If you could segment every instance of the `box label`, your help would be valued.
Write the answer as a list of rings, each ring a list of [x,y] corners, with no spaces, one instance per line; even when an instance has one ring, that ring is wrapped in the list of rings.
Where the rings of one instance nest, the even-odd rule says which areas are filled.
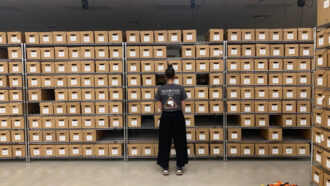
[[[280,54],[280,50],[278,49],[274,49],[273,54],[275,56],[279,56]]]
[[[231,136],[232,139],[237,139],[238,138],[238,134],[236,133],[232,133]]]
[[[149,51],[143,51],[143,56],[145,57],[149,57]]]
[[[244,155],[250,155],[251,154],[250,149],[244,149]]]
[[[98,54],[99,57],[105,57],[105,52],[103,51],[99,51]]]
[[[220,153],[220,149],[218,148],[214,148],[213,150],[213,154],[215,154],[219,155]]]
[[[266,49],[261,48],[259,52],[260,55],[266,55]]]
[[[235,148],[231,148],[230,152],[232,153],[230,154],[237,154],[237,149]]]
[[[247,107],[245,107],[245,112],[251,112],[251,110],[249,106]]]
[[[191,140],[192,139],[192,135],[189,133],[187,133],[186,137],[187,135],[187,139]]]
[[[300,108],[300,112],[306,112],[307,110],[306,106],[301,106]]]
[[[252,55],[252,51],[249,49],[248,48],[245,52],[246,57],[247,56],[251,56]]]
[[[250,68],[250,64],[244,64],[243,68],[245,69],[243,70],[250,70],[251,66]]]
[[[265,150],[263,149],[259,149],[258,154],[260,155],[264,155],[265,154]]]
[[[272,134],[272,139],[278,139],[279,137],[280,136],[276,133],[274,134]]]
[[[177,41],[178,39],[177,35],[172,35],[171,37],[171,41]]]
[[[220,135],[218,134],[213,134],[213,139],[216,140],[220,140]]]
[[[323,58],[322,57],[318,57],[317,62],[317,64],[321,66],[322,64],[323,66]]]
[[[273,148],[272,150],[272,154],[279,154],[279,149],[277,148]]]
[[[303,126],[307,125],[307,121],[305,119],[301,119],[303,120],[300,120],[300,125]]]
[[[324,9],[329,8],[330,0],[325,0],[323,4],[323,7]]]
[[[231,35],[231,39],[232,41],[236,41],[237,39],[237,35]]]
[[[5,136],[1,136],[0,139],[1,141],[6,142],[7,141],[7,137]]]
[[[259,126],[265,126],[266,124],[265,120],[260,120],[259,122]]]
[[[40,155],[40,150],[33,150],[33,154],[36,155]]]
[[[186,37],[187,40],[192,40],[193,38],[192,34],[187,34]]]
[[[306,56],[307,56],[311,53],[309,53],[309,49],[304,49],[303,51],[303,55]]]
[[[100,112],[98,113],[105,113],[105,107],[101,106],[100,106],[98,111]]]
[[[137,149],[132,149],[131,151],[132,155],[137,155],[138,153],[137,154]]]
[[[291,105],[286,105],[286,110],[288,111],[292,111],[293,110],[293,106]]]
[[[187,107],[187,105],[185,108],[185,112],[191,112],[191,108],[189,106]]]
[[[206,54],[206,50],[204,49],[200,49],[200,54],[201,56],[205,56]]]
[[[231,48],[231,54],[233,55],[237,55],[237,49],[233,48],[232,50]]]
[[[250,84],[250,79],[244,79],[244,84]]]
[[[165,40],[163,35],[158,35],[158,40],[159,42],[163,42]]]
[[[16,150],[15,153],[16,156],[22,156],[22,151],[18,150]]]
[[[198,153],[201,154],[205,154],[205,150],[201,148],[202,149],[198,149]]]
[[[295,49],[293,48],[294,49],[290,48],[289,50],[289,54],[292,55],[296,54],[295,53]]]
[[[291,126],[293,123],[291,119],[289,119],[285,120],[286,123],[284,124]]]
[[[323,78],[318,78],[317,81],[318,86],[319,85],[323,85]]]
[[[246,33],[245,36],[245,40],[251,40],[251,34],[250,33]]]
[[[222,51],[218,50],[214,50],[213,53],[214,56],[220,56],[222,53]]]
[[[258,111],[264,111],[264,106],[258,106]]]
[[[251,120],[247,119],[244,120],[244,125],[249,126],[251,125]]]
[[[115,51],[114,50],[113,55],[112,57],[117,58],[119,58],[119,52]]]
[[[66,137],[64,136],[60,136],[59,139],[59,141],[65,141],[66,139]]]
[[[199,106],[198,108],[199,112],[204,112],[205,110],[204,106]]]
[[[320,164],[322,160],[321,159],[321,155],[317,154],[316,155],[316,162],[317,160]]]
[[[276,105],[272,105],[272,111],[277,111],[278,110],[278,106]]]

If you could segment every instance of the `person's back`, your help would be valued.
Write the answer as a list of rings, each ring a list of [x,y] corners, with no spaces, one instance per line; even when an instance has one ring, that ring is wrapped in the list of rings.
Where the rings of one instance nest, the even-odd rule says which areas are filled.
[[[182,106],[181,101],[186,99],[184,92],[185,92],[183,86],[172,83],[173,84],[167,84],[160,87],[157,92],[156,96],[158,96],[157,99],[158,100],[162,102],[162,111],[169,111],[167,112],[176,111],[182,111]]]

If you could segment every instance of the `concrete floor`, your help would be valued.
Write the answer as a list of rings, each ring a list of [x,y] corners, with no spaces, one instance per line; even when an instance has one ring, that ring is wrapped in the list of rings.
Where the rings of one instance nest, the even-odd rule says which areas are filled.
[[[86,186],[100,185],[123,186],[182,186],[256,186],[274,182],[278,180],[287,181],[303,186],[309,185],[310,177],[310,162],[305,160],[296,160],[292,161],[280,160],[268,160],[262,161],[244,160],[226,161],[228,162],[209,160],[203,160],[199,161],[195,160],[190,162],[185,169],[185,175],[180,177],[175,175],[175,162],[171,161],[171,175],[167,177],[160,175],[161,169],[155,163],[155,161],[131,161],[127,163],[119,161],[34,161],[30,163],[18,162],[0,162],[0,185],[9,186],[9,185],[22,186]]]

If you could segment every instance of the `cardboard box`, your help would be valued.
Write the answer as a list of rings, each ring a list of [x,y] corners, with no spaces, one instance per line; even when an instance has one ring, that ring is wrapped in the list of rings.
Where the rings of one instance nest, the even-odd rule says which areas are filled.
[[[57,142],[69,142],[70,140],[70,136],[69,131],[65,130],[57,130],[56,132],[56,136]]]
[[[240,128],[228,128],[228,141],[241,141],[241,138],[242,132]]]
[[[266,140],[277,141],[281,141],[282,139],[282,129],[280,128],[273,128],[269,129],[265,129],[261,130],[261,134]]]
[[[209,85],[222,85],[224,84],[223,79],[223,74],[221,73],[210,73],[209,76]]]
[[[231,57],[240,57],[241,55],[241,45],[228,45],[228,56]]]
[[[255,41],[255,30],[253,29],[243,29],[241,30],[242,36],[242,41]]]
[[[41,82],[41,86],[44,87],[52,87],[53,85],[53,80],[51,76],[42,76],[40,80]]]
[[[310,155],[310,145],[307,143],[303,144],[296,144],[296,151],[298,156],[306,156]]]
[[[11,129],[11,122],[10,118],[0,118],[0,128],[3,129]]]
[[[269,70],[276,71],[284,70],[283,69],[283,60],[279,59],[270,59],[269,62]]]
[[[0,131],[0,142],[3,143],[10,143],[11,141],[11,135],[10,131]]]
[[[50,131],[43,131],[43,142],[56,142],[55,131],[54,131],[48,130]]]
[[[182,82],[182,75],[175,75],[174,79],[174,83],[180,85],[184,84]]]
[[[210,50],[209,45],[196,45],[196,57],[201,57],[199,58],[206,57],[210,57]]]
[[[6,32],[0,32],[0,44],[7,44],[7,41]]]
[[[282,104],[282,109],[284,113],[295,113],[296,111],[296,102],[294,101],[283,101]]]
[[[153,43],[154,41],[154,36],[153,31],[140,31],[139,34],[140,32],[141,43]]]
[[[6,101],[10,100],[9,95],[9,91],[7,90],[0,90],[0,100],[2,101]]]
[[[152,33],[154,33],[154,37],[155,43],[160,43],[167,42],[168,40],[167,36],[168,36],[167,30],[156,30]]]
[[[122,104],[124,103],[120,102],[110,102],[109,105],[109,110],[111,114],[122,114],[123,112],[123,106]]]
[[[329,173],[328,175],[325,171],[324,173],[324,177],[323,175],[324,179],[323,182],[325,185],[330,184],[330,178]]]
[[[10,62],[9,65],[9,73],[21,73],[23,72],[22,63],[23,62]]]
[[[79,32],[67,32],[67,43],[81,43],[80,39],[80,35]]]
[[[83,131],[81,130],[71,130],[69,131],[70,135],[70,142],[83,142],[84,140],[83,135]]]
[[[326,71],[322,70],[317,70],[319,71],[315,71],[315,86],[318,87],[323,87],[327,86],[327,75]]]
[[[139,114],[137,113],[141,113],[141,107],[140,102],[130,102],[128,103],[129,109],[128,107],[129,113],[133,114],[134,113]]]
[[[300,59],[296,60],[297,64],[297,67],[296,65],[297,70],[301,70],[302,71],[307,70],[311,70],[311,60],[309,59]]]
[[[12,156],[15,157],[25,157],[26,152],[25,154],[26,149],[25,151],[25,146],[23,145],[13,145],[12,148]]]
[[[185,113],[194,113],[195,111],[195,105],[193,101],[186,101],[185,109]]]
[[[168,37],[168,42],[180,42],[182,41],[181,34],[181,30],[167,30],[168,35],[167,39]]]
[[[256,124],[255,122],[256,126],[263,127],[268,127],[269,125],[269,115],[256,115],[255,118]]]
[[[100,145],[95,145],[94,148],[95,152],[95,156],[101,157],[105,157],[109,156],[109,145],[103,144],[98,144]]]
[[[242,113],[253,113],[255,109],[254,108],[254,102],[252,101],[242,101],[240,107],[241,107],[240,109]]]
[[[256,50],[255,45],[242,45],[242,49],[241,47],[242,52],[242,56],[247,57],[255,56],[256,52]]]
[[[55,148],[55,155],[58,157],[64,157],[69,156],[69,146],[67,145],[56,145]]]
[[[28,44],[37,44],[41,43],[39,41],[39,36],[38,32],[25,32],[25,42]],[[2,38],[6,39],[6,37],[4,37]],[[6,41],[5,39],[4,41]],[[5,44],[4,42],[3,44]]]
[[[143,156],[155,156],[155,145],[153,144],[141,144],[142,157]]]
[[[181,56],[184,58],[192,58],[196,57],[195,50],[195,46],[193,45],[185,45],[181,47]]]
[[[22,57],[22,52],[20,47],[9,47],[7,48],[8,50],[8,59],[21,59]]]
[[[123,155],[122,150],[123,152],[123,148],[122,144],[110,144],[109,147],[109,156],[121,156]],[[134,153],[134,148],[133,151]]]
[[[144,114],[149,114],[154,113],[154,107],[155,107],[153,102],[141,102],[141,113]]]
[[[53,110],[54,114],[64,115],[67,114],[66,109],[66,104],[64,103],[53,103],[54,108],[54,112]]]
[[[313,120],[315,125],[322,126],[324,124],[325,120],[323,119],[322,118],[323,114],[324,116],[324,110],[320,109],[313,109]]]
[[[269,155],[272,156],[281,156],[282,154],[282,144],[269,144]]]
[[[142,72],[154,72],[154,62],[152,61],[141,61],[141,68]]]
[[[42,131],[29,131],[29,138],[30,142],[42,142]],[[8,136],[5,135],[4,136],[2,132],[1,135],[2,139],[6,139],[4,138]]]
[[[270,33],[269,29],[257,29],[255,30],[256,34],[256,40],[259,41],[269,41],[270,39]]]
[[[155,86],[156,84],[155,75],[142,75],[142,85],[145,86]]]
[[[167,51],[166,46],[153,46],[153,54],[154,58],[166,58],[167,56]]]
[[[201,113],[207,113],[209,112],[209,108],[208,103],[207,101],[199,101],[195,102],[195,104],[196,112]]]
[[[150,88],[142,88],[141,91],[142,100],[154,100],[154,95],[155,97],[154,90],[155,89]]]
[[[238,143],[227,143],[227,155],[230,156],[238,156],[242,155],[239,153],[241,152],[240,148],[240,144]]]
[[[145,55],[141,55],[141,59],[142,57],[145,58],[151,58],[152,52],[152,47],[149,47],[140,49],[140,47],[130,46],[128,46],[126,51],[127,53],[127,58],[140,58],[140,51],[141,53],[141,54],[145,53]],[[143,50],[146,49],[146,51]]]
[[[325,67],[329,64],[327,64],[328,59],[328,55],[326,50],[319,50],[315,51],[315,62],[316,60],[315,65],[317,67]]]
[[[298,40],[302,41],[305,40],[313,40],[313,29],[311,28],[298,28]]]
[[[41,78],[38,76],[29,76],[28,79],[28,87],[42,87],[41,84]]]
[[[141,86],[141,76],[139,75],[127,75],[128,86]]]
[[[95,86],[99,87],[103,87],[108,85],[108,79],[106,75],[94,75],[94,82]]]
[[[286,44],[285,47],[285,56],[298,56],[299,54],[299,45],[297,44]]]
[[[183,60],[182,63],[182,71],[185,72],[195,72],[195,60]]]
[[[264,87],[256,87],[255,90],[255,98],[258,99],[268,99],[269,95],[268,88]]]
[[[121,30],[113,30],[108,32],[109,38],[109,42],[112,43],[119,43],[123,42],[123,34]]]
[[[109,58],[109,51],[108,47],[94,47],[95,51],[95,57],[98,59],[105,59]]]
[[[222,99],[223,97],[223,95],[222,88],[212,87],[210,87],[209,90],[209,99]]]
[[[195,141],[196,137],[195,129],[189,128],[187,128],[186,131],[186,135],[187,141]]]
[[[42,117],[41,120],[43,128],[55,128],[54,118],[50,117]]]
[[[240,126],[245,127],[251,127],[255,126],[255,120],[254,115],[241,115],[239,118],[239,120]]]
[[[67,103],[67,114],[72,114],[76,115],[77,114],[81,114],[80,105],[79,103]]]
[[[241,156],[254,156],[254,144],[241,144],[240,148],[241,152],[240,151]]]
[[[41,62],[41,73],[55,73],[55,66],[54,62]]]
[[[210,155],[213,156],[223,156],[223,144],[210,144]]]
[[[284,56],[284,45],[282,44],[278,44],[274,45],[270,45],[270,56]]]
[[[224,65],[223,60],[210,60],[209,63],[210,72],[219,71],[223,71],[224,69]]]
[[[296,97],[296,91],[295,87],[283,87],[283,99],[295,99]]]
[[[109,100],[109,93],[107,89],[95,89],[95,99],[98,100]]]
[[[240,102],[238,101],[227,101],[227,112],[230,113],[240,113]]]
[[[240,29],[228,29],[226,35],[227,33],[227,40],[230,41],[241,41],[242,39],[242,30]]]
[[[98,114],[105,114],[109,113],[109,103],[107,102],[99,102],[95,103],[95,113]]]
[[[195,148],[196,152],[195,151],[196,156],[209,156],[209,144],[195,144]]]
[[[123,126],[123,117],[121,116],[111,116],[110,118],[109,116],[110,126],[110,127],[115,128],[122,128]]]
[[[294,29],[283,29],[283,39],[285,40],[289,40],[287,41],[292,40],[298,40],[298,31],[295,27]]]
[[[19,44],[23,42],[24,42],[24,37],[22,32],[7,32],[7,40],[8,38],[7,43],[10,44]]]
[[[84,75],[80,76],[81,80],[80,78],[81,86],[86,87],[94,87],[94,77],[91,75]]]
[[[227,63],[227,67],[228,71],[240,71],[241,69],[241,64],[240,60],[228,60]]]
[[[53,36],[54,45],[55,44],[63,44],[67,43],[67,36],[66,32],[52,32]]]
[[[81,47],[80,50],[80,54],[81,58],[87,59],[94,58],[95,58],[94,49],[94,47]]]
[[[139,31],[126,31],[126,42],[129,43],[140,43],[140,36]]]
[[[11,117],[11,121],[12,129],[24,129],[25,127],[24,117]]]
[[[123,98],[123,89],[121,88],[113,88],[109,89],[110,96],[110,100],[122,100]]]
[[[283,95],[282,97],[282,88],[280,87],[270,87],[268,88],[269,94],[269,99],[282,99]]]
[[[279,121],[278,122],[280,123],[277,123],[281,126],[286,127],[291,127],[296,126],[296,116],[294,115],[283,115],[279,117]]]
[[[69,58],[72,59],[78,59],[82,58],[83,54],[83,53],[80,47],[70,47],[69,50]]]
[[[209,129],[196,129],[196,140],[199,141],[209,141],[210,139],[209,132],[210,134]]]
[[[58,73],[66,73],[68,70],[67,63],[65,62],[55,62],[55,72]]]
[[[299,55],[302,56],[312,56],[314,53],[313,47],[314,48],[313,44],[300,44],[299,47]]]
[[[55,59],[55,53],[54,48],[42,48],[41,47],[40,52],[41,59]]]
[[[297,98],[300,99],[310,99],[311,97],[311,88],[307,87],[299,87],[301,88],[297,88]]]
[[[52,115],[54,113],[53,110],[53,103],[49,103],[48,102],[44,103],[39,103],[40,107],[40,114],[47,115]]]
[[[269,152],[268,148],[268,144],[255,144],[255,155],[258,156],[268,156]]]
[[[109,121],[108,117],[104,116],[96,116],[98,117],[94,117],[95,121],[96,128],[108,128],[109,126]]]
[[[315,127],[313,129],[313,140],[315,144],[322,146],[324,140],[324,136],[323,132],[324,134],[323,130]]]
[[[184,115],[186,127],[193,127],[195,122],[194,121],[194,116],[192,115]],[[160,119],[160,117],[156,118],[156,116],[155,115],[155,124],[159,123],[156,121]]]
[[[318,0],[317,7],[317,24],[318,26],[326,24],[330,22],[329,10],[330,10],[329,2],[326,0]],[[321,183],[320,185],[322,185]]]
[[[52,32],[39,32],[39,38],[40,44],[50,44],[54,43],[53,40],[53,36]]]
[[[324,172],[320,169],[315,166],[313,166],[312,169],[312,178],[314,183],[319,185],[323,185],[324,177]]]
[[[282,148],[283,147],[282,151],[284,156],[296,156],[297,154],[296,149],[296,145],[294,144],[283,144]]]
[[[80,104],[81,108],[81,113],[84,114],[94,114],[95,112],[94,107],[94,103],[90,103],[88,102],[86,103],[82,103]],[[100,110],[96,108],[96,111],[98,111]],[[98,101],[97,103],[99,103]]]
[[[67,80],[68,86],[73,87],[80,87],[81,85],[81,83],[80,76],[76,75],[69,75],[68,77],[67,75]]]
[[[82,156],[83,152],[82,146],[80,145],[69,145],[69,152],[70,156],[74,156],[72,157],[78,156]]]
[[[42,146],[40,145],[30,145],[30,153],[31,157],[35,157],[42,156]]]
[[[25,49],[27,50],[27,59],[41,59],[40,49],[38,48],[29,48]]]
[[[82,89],[81,92],[81,96],[83,100],[95,100],[95,94],[94,89]],[[97,90],[99,90],[98,88]]]
[[[210,140],[213,141],[223,141],[224,137],[223,130],[222,128],[216,128],[212,129],[208,129],[210,130],[210,134],[209,137],[210,135]]]
[[[312,84],[311,81],[311,73],[298,73],[297,76],[297,84],[300,85],[308,85]]]
[[[95,44],[96,43],[107,43],[109,42],[108,33],[107,31],[94,31]]]
[[[94,33],[91,31],[87,31],[83,32],[79,32],[80,38],[80,42],[83,43],[94,43]]]
[[[24,135],[24,131],[13,131],[9,132],[12,134],[10,134],[11,138],[11,142],[16,143],[23,143],[25,140]]]
[[[123,57],[123,51],[122,47],[109,47],[109,50],[110,58],[119,59]]]
[[[93,142],[97,141],[102,138],[103,134],[103,131],[89,130],[83,130],[83,141],[86,142]]]
[[[139,144],[128,144],[128,155],[131,156],[140,156],[142,155],[141,150],[141,145]]]
[[[323,159],[323,156],[322,156],[324,152],[324,150],[318,147],[314,147],[313,150],[313,160],[319,164],[319,165],[323,164],[323,163],[325,159]]]
[[[99,73],[103,72],[106,73],[104,72],[109,72],[110,70],[110,62],[108,61],[95,61],[95,72],[101,72]],[[120,70],[119,66],[118,65],[118,70]],[[117,64],[116,62],[115,64]]]
[[[255,74],[254,80],[254,84],[257,85],[267,85],[268,83],[268,74]]]
[[[283,69],[289,71],[291,70],[292,71],[297,69],[296,64],[297,66],[296,61],[295,59],[284,59],[284,65]]]
[[[0,62],[0,73],[8,73],[9,72],[8,67],[8,62]],[[27,67],[29,67],[29,62],[27,62]],[[28,73],[30,73],[29,70],[30,69],[27,69]]]
[[[266,56],[270,56],[270,45],[268,44],[256,44],[256,56],[261,56],[259,57]]]
[[[77,73],[81,72],[81,63],[76,61],[72,61],[68,62],[68,72],[71,73]]]
[[[54,156],[55,156],[55,146],[53,145],[43,145],[42,148],[42,152],[43,156],[49,157]]]
[[[9,107],[8,109],[7,104],[0,104],[0,115],[9,115],[10,114]]]
[[[41,69],[40,62],[29,62],[25,63],[27,64],[27,73],[41,73]],[[4,65],[2,65],[0,64],[1,65],[0,68],[2,73],[7,73],[8,71],[8,67]]]
[[[195,90],[195,99],[208,99],[208,88],[206,87],[196,87]]]
[[[300,113],[310,113],[311,111],[311,105],[310,101],[297,101],[297,111]]]
[[[282,85],[283,81],[282,83],[282,74],[278,73],[272,73],[268,75],[269,79],[269,85]]]
[[[245,74],[240,74],[241,78],[240,83],[241,81],[241,85],[253,85],[254,83],[254,75],[252,74],[247,74],[243,73]]]
[[[95,128],[95,124],[94,119],[93,117],[83,117],[81,118],[82,128]]]
[[[210,57],[223,57],[223,46],[221,45],[209,45],[210,50],[209,54],[210,52]]]
[[[196,42],[196,30],[183,30],[182,32],[183,38],[183,42]]]
[[[185,91],[187,95],[188,99],[195,99],[194,88],[185,88]]]
[[[140,90],[139,88],[128,88],[127,90],[128,100],[139,100],[141,99]]]

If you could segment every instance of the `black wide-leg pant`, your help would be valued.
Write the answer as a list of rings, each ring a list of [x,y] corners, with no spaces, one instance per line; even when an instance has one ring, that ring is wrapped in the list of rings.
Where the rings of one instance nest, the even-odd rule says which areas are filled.
[[[186,164],[188,164],[187,142],[186,135],[186,129],[184,116],[182,111],[167,112],[163,111],[160,119],[159,138],[159,146],[157,164],[166,169],[169,167],[169,159],[171,147],[172,140],[173,138],[176,152],[176,163],[178,167],[182,167]]]

